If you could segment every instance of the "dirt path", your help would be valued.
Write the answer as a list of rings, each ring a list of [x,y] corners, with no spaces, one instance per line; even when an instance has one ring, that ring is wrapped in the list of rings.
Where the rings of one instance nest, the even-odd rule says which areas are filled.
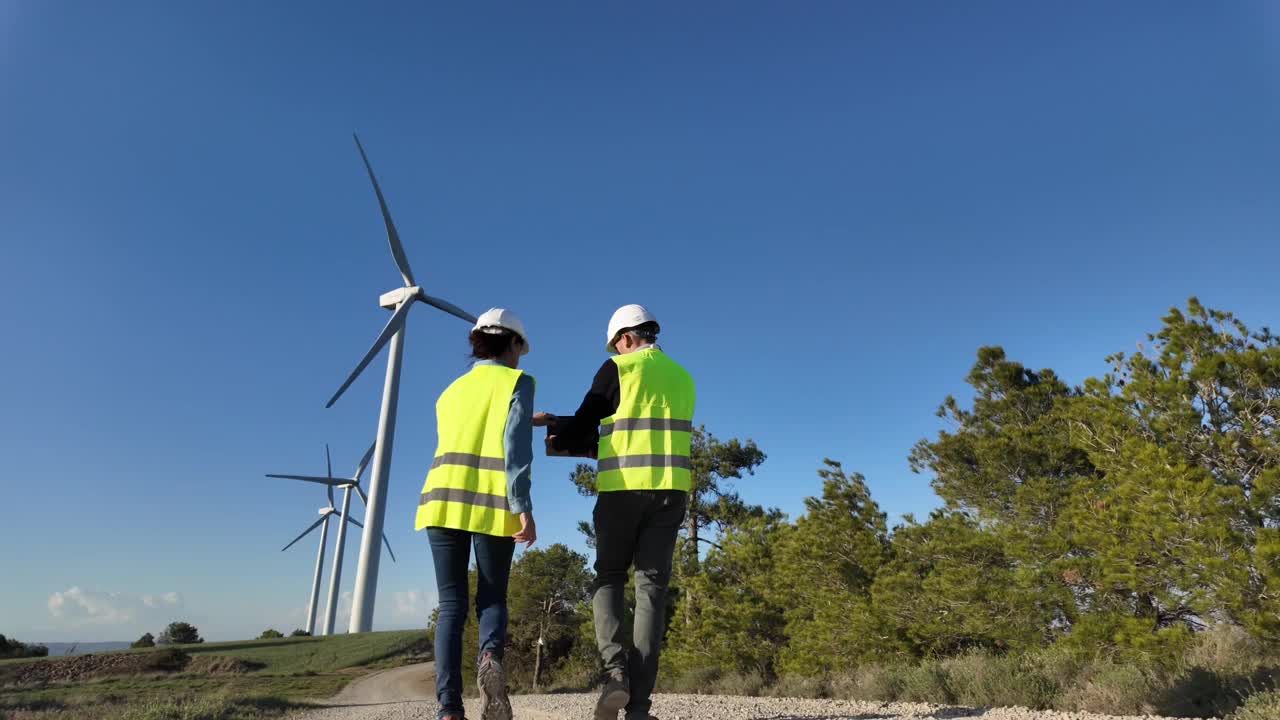
[[[348,685],[336,696],[323,703],[327,705],[342,706],[354,706],[421,701],[435,701],[434,683],[435,679],[434,663],[428,662],[380,671],[354,681]]]
[[[1063,713],[1016,708],[970,709],[909,703],[876,703],[829,700],[679,695],[660,695],[655,697],[653,714],[664,720],[939,720],[980,716],[984,720],[1160,720],[1154,716],[1127,718],[1080,713]],[[434,691],[434,668],[431,662],[378,672],[350,684],[343,692],[324,703],[326,707],[295,714],[293,720],[435,720],[437,713]],[[596,697],[590,694],[564,694],[559,695],[517,696],[512,698],[515,720],[590,720]],[[479,717],[477,703],[468,700],[468,716],[474,720]]]

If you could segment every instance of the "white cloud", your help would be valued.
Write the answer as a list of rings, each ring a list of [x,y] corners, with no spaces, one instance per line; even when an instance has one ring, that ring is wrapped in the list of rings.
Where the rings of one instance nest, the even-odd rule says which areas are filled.
[[[389,596],[379,592],[374,625],[375,629],[388,629],[425,627],[432,610],[438,605],[436,592],[413,589],[389,592]],[[352,592],[340,593],[335,619],[335,633],[345,633],[349,626],[353,602]],[[289,609],[287,615],[289,624],[300,628],[305,626],[307,608],[300,606]],[[316,625],[318,632],[323,626],[325,600],[322,596],[316,615]]]
[[[429,618],[431,611],[438,605],[436,593],[418,590],[408,590],[392,592],[391,619],[395,622],[412,622],[424,626]]]
[[[184,607],[183,597],[178,592],[169,592],[157,595],[113,592],[87,591],[76,585],[65,591],[55,592],[48,598],[47,605],[51,617],[68,624],[79,625],[130,625],[141,622],[169,620],[174,611]]]

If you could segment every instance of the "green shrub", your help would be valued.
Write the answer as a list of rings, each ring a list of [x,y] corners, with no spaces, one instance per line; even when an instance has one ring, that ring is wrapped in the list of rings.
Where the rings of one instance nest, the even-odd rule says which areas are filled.
[[[697,694],[704,694],[710,692],[709,688],[721,678],[722,674],[720,668],[708,667],[692,668],[669,680],[664,689],[669,692]]]
[[[157,672],[176,672],[184,670],[191,660],[191,656],[178,647],[168,647],[163,649],[146,654],[143,666],[145,670]]]
[[[174,622],[169,624],[156,640],[156,644],[162,645],[181,644],[199,644],[204,642],[195,626],[185,622]]]
[[[890,702],[896,700],[901,696],[903,677],[906,669],[900,666],[870,664],[861,666],[850,672],[834,676],[829,683],[832,696],[839,699]]]
[[[1254,694],[1248,697],[1240,708],[1230,716],[1231,720],[1277,720],[1280,716],[1280,691],[1269,691]]]
[[[1101,660],[1088,669],[1075,686],[1061,695],[1055,704],[1060,710],[1093,712],[1111,714],[1141,715],[1151,713],[1155,699],[1164,685],[1153,671],[1142,669],[1134,665],[1120,664],[1107,660]]]
[[[937,703],[950,703],[955,701],[948,691],[945,670],[935,661],[925,661],[917,666],[903,668],[900,682],[899,699],[903,701]]]
[[[784,676],[766,690],[766,694],[773,697],[796,698],[822,698],[831,696],[830,686],[825,679],[799,676]]]
[[[759,696],[768,684],[762,675],[755,673],[732,673],[723,675],[709,685],[709,689],[702,691],[718,695],[751,696]]]
[[[259,640],[278,639],[284,637],[284,634],[274,629],[269,628],[261,633],[261,634],[257,639]]]
[[[973,706],[1020,706],[1038,709],[1051,707],[1058,691],[1057,684],[1029,662],[1029,658],[1012,656],[994,657],[984,653],[975,652],[941,661],[950,697],[957,703]]]
[[[1198,667],[1217,672],[1244,674],[1253,672],[1268,659],[1275,659],[1276,649],[1267,645],[1238,626],[1223,624],[1197,634],[1185,658],[1185,664],[1190,667]]]
[[[48,656],[49,651],[46,646],[21,642],[13,639],[8,639],[4,635],[0,635],[0,658],[17,658],[40,657]]]

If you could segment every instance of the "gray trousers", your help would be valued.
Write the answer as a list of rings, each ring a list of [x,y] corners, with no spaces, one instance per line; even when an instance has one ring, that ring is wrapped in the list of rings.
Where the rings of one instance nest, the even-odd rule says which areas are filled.
[[[593,598],[594,624],[597,644],[606,669],[623,671],[629,678],[631,699],[626,708],[626,717],[646,717],[650,707],[650,697],[656,682],[661,641],[665,632],[666,598],[671,575],[674,546],[686,512],[687,494],[681,491],[618,491],[599,493],[593,515],[596,538],[596,575]],[[625,587],[631,566],[635,568],[636,604],[634,626],[627,638],[624,602]]]

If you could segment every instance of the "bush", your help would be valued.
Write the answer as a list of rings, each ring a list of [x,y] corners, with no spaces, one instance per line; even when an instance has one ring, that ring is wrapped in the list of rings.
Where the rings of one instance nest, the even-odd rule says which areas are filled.
[[[158,672],[177,672],[185,669],[191,661],[191,657],[180,648],[170,647],[146,654],[143,669]]]
[[[937,703],[944,704],[954,702],[948,691],[945,672],[936,662],[926,661],[917,666],[903,668],[900,682],[899,699],[903,701]]]
[[[798,676],[784,676],[767,689],[767,694],[774,697],[793,698],[820,698],[829,697],[831,693],[828,683],[824,679]]]
[[[284,634],[274,629],[267,629],[261,633],[261,634],[257,639],[259,640],[278,639],[284,637]]]
[[[719,695],[748,696],[759,696],[768,683],[763,676],[757,673],[731,673],[722,676],[708,686],[703,692]]]
[[[313,633],[300,629],[295,629],[290,635],[290,637],[311,637]]]
[[[48,656],[48,648],[42,645],[28,644],[16,640],[8,639],[3,635],[0,635],[0,658],[17,658],[40,657]]]
[[[901,695],[902,681],[905,669],[899,666],[889,666],[874,664],[859,666],[854,671],[833,677],[830,682],[832,697],[848,700],[877,701],[890,702],[898,699]]]
[[[1008,656],[997,657],[975,652],[946,660],[941,663],[945,675],[949,696],[962,705],[991,707],[998,706],[1020,706],[1043,710],[1052,706],[1058,691],[1056,683],[1028,662],[1029,658]]]
[[[1242,628],[1233,625],[1221,624],[1197,635],[1185,659],[1186,666],[1204,668],[1208,670],[1238,674],[1247,674],[1255,671],[1265,659],[1274,654],[1274,649],[1268,647],[1260,640],[1250,635]]]
[[[1280,691],[1267,691],[1269,692],[1256,693],[1248,697],[1240,708],[1230,716],[1231,720],[1275,720],[1280,717]]]
[[[161,645],[180,644],[199,644],[204,642],[195,626],[185,622],[173,622],[161,634],[156,642]]]
[[[722,674],[720,668],[708,667],[692,668],[679,675],[672,678],[664,689],[669,692],[679,693],[702,694],[708,693],[715,682],[721,678]]]
[[[1102,660],[1090,667],[1074,687],[1063,694],[1055,704],[1061,710],[1093,712],[1111,714],[1142,715],[1151,713],[1155,699],[1163,684],[1153,672],[1131,665]]]
[[[132,643],[130,647],[134,649],[145,648],[152,648],[156,646],[155,637],[149,633],[145,633],[136,641]]]

